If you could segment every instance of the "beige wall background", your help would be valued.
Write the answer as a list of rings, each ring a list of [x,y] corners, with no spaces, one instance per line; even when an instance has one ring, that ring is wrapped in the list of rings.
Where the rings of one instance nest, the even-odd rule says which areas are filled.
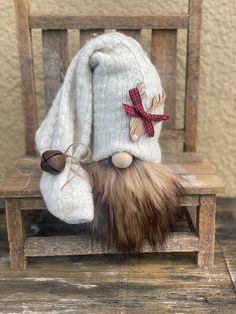
[[[216,168],[219,175],[225,183],[225,196],[236,197],[236,191],[236,0],[204,0],[203,5],[203,17],[202,28],[200,77],[198,127],[198,151],[204,153]],[[15,28],[15,20],[14,1],[0,0],[0,27],[1,31],[0,42],[0,90],[1,94],[0,107],[0,165],[1,177],[14,164],[14,160],[24,154],[24,133],[23,114],[21,106],[21,98],[19,66]],[[32,0],[31,5],[31,12],[41,12],[101,15],[119,15],[156,14],[166,12],[173,12],[186,11],[187,1],[183,0],[170,1],[144,0],[105,0],[95,1],[71,0],[65,1],[47,0]],[[43,82],[40,32],[34,31],[34,53],[36,60],[37,95],[39,107],[39,118],[42,119],[45,113],[43,99]],[[181,113],[183,93],[184,57],[185,43],[184,34],[180,33],[179,40],[177,95],[177,124],[182,125]],[[71,56],[78,50],[78,33],[70,32]]]

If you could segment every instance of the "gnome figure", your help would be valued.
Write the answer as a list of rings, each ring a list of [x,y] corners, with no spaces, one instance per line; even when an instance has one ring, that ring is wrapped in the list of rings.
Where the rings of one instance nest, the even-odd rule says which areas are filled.
[[[157,71],[138,42],[120,33],[115,32],[102,35],[88,41],[73,59],[68,69],[63,83],[45,119],[36,134],[36,144],[41,155],[43,172],[40,184],[41,191],[49,211],[58,218],[70,224],[89,223],[92,238],[109,248],[124,252],[140,252],[146,242],[153,247],[164,244],[167,235],[173,229],[178,204],[177,195],[180,190],[179,181],[169,169],[161,163],[161,151],[158,141],[163,121],[169,118],[163,114],[165,97]]]

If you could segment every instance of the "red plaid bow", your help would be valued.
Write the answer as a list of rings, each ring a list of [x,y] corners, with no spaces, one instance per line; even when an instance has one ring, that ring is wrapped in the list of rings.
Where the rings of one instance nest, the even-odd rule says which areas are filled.
[[[140,117],[143,121],[144,127],[149,137],[153,137],[154,135],[154,130],[153,125],[151,120],[159,121],[168,120],[169,116],[168,115],[158,114],[152,114],[144,111],[140,94],[138,88],[134,88],[129,90],[129,94],[133,103],[133,107],[126,104],[123,104],[125,110],[128,115],[132,117]]]

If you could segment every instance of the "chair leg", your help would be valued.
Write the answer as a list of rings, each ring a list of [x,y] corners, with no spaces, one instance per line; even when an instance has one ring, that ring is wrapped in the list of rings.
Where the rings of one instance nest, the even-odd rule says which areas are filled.
[[[9,246],[10,268],[13,270],[22,270],[26,268],[26,258],[24,255],[24,240],[25,234],[22,216],[21,205],[20,200],[16,199],[5,199],[6,216],[7,228]]]
[[[199,249],[197,257],[197,263],[199,267],[209,268],[209,269],[213,266],[214,256],[215,231],[215,226],[216,204],[216,195],[201,195],[200,198],[200,205],[198,210],[197,221],[197,229],[199,237]]]

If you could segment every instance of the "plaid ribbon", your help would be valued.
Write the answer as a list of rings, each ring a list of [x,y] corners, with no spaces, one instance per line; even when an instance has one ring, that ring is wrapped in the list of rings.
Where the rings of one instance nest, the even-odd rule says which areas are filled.
[[[134,88],[129,90],[129,94],[133,103],[134,106],[130,106],[126,104],[123,104],[125,112],[131,117],[139,117],[142,119],[144,126],[146,132],[149,137],[153,137],[154,135],[154,128],[152,122],[152,120],[157,121],[161,121],[168,120],[169,116],[168,115],[158,114],[152,114],[144,111],[140,94],[138,88]]]

